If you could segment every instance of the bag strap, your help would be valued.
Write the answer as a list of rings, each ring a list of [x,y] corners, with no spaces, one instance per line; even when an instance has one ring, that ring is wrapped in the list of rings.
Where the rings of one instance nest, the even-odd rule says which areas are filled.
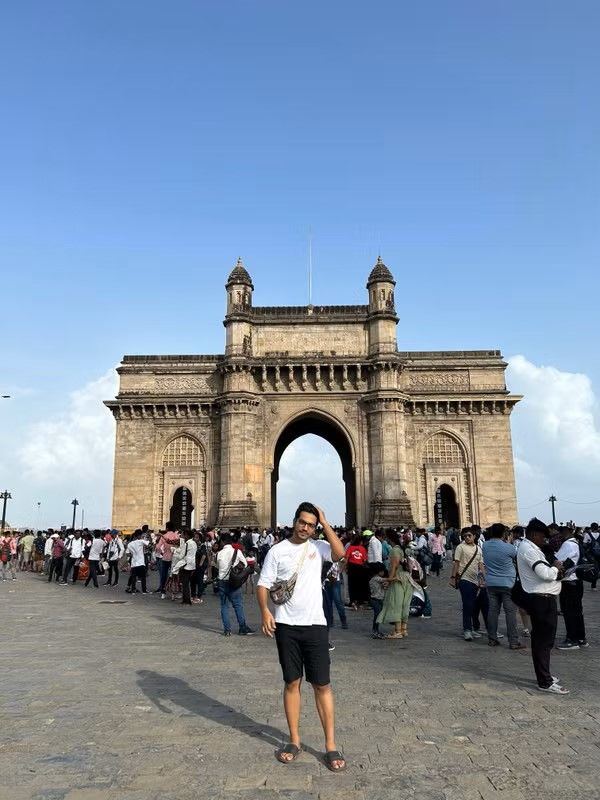
[[[229,567],[224,579],[222,580],[226,580],[229,576],[234,565],[238,554],[238,550],[234,548],[233,549],[233,553],[232,558],[230,562]]]
[[[458,583],[462,578],[474,560],[477,555],[479,551],[479,547],[475,544],[475,551],[473,555],[463,570],[460,574],[456,582]]]
[[[295,570],[292,576],[287,580],[292,581],[292,580],[296,581],[302,567],[308,551],[309,540],[306,540],[304,547],[303,552],[299,560]]]

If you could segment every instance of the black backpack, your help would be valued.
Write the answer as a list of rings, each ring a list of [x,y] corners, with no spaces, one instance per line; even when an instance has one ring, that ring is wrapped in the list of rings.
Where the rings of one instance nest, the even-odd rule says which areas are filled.
[[[597,580],[600,575],[600,569],[597,561],[589,546],[585,547],[581,541],[578,541],[579,551],[579,561],[575,569],[575,573],[578,579],[588,582],[593,582]]]

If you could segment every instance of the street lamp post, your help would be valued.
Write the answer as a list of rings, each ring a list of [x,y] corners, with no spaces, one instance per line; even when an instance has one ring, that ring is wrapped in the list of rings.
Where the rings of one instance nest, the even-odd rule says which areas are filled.
[[[76,519],[76,509],[79,504],[79,502],[76,498],[70,502],[73,506],[73,519],[72,526],[73,532],[75,531]]]
[[[549,498],[549,502],[551,503],[552,507],[552,519],[554,524],[556,524],[555,507],[555,503],[557,502],[557,498],[552,494]]]
[[[12,498],[10,493],[7,489],[4,492],[0,493],[0,497],[3,501],[3,505],[1,525],[0,530],[3,532],[5,528],[6,518],[6,512],[7,500]]]

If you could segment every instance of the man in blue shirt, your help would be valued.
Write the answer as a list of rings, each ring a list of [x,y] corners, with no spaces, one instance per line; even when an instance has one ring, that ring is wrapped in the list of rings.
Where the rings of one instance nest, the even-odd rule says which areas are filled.
[[[487,590],[489,598],[489,608],[487,620],[488,642],[490,646],[499,646],[497,629],[500,607],[504,608],[510,650],[525,650],[525,646],[519,641],[516,612],[516,607],[511,598],[511,591],[516,579],[516,569],[515,565],[516,549],[514,545],[505,540],[508,529],[503,525],[498,523],[491,526],[487,532],[487,539],[483,545],[483,558],[485,569]]]

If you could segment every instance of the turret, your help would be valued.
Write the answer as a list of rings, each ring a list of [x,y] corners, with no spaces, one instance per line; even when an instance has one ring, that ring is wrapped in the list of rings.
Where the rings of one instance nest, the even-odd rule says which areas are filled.
[[[230,274],[226,283],[227,295],[227,315],[238,312],[246,312],[252,307],[252,294],[254,287],[250,276],[243,263],[241,258],[238,258],[237,262]]]
[[[250,318],[252,305],[252,293],[254,288],[252,280],[241,259],[239,257],[237,262],[230,274],[226,283],[227,297],[227,310],[224,324],[226,328],[226,356],[250,356],[252,352],[252,327]]]
[[[397,318],[394,302],[394,293],[395,281],[391,272],[379,256],[369,276],[367,283],[367,288],[369,292],[368,315],[369,347],[369,355],[396,353],[397,348],[396,335]]]

